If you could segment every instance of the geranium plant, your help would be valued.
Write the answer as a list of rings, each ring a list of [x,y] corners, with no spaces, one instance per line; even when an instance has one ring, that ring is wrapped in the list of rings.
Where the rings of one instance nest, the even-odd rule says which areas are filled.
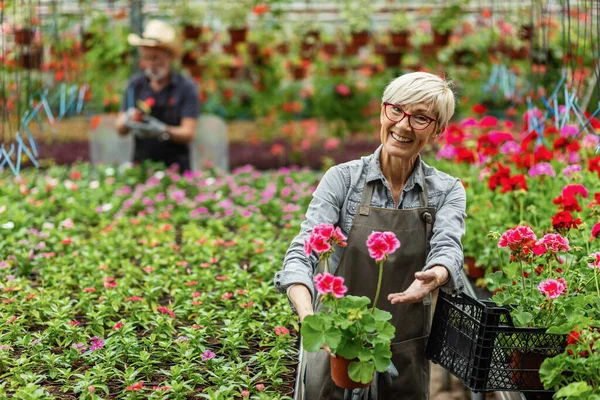
[[[370,308],[371,301],[367,296],[344,296],[348,289],[344,284],[344,279],[327,272],[316,275],[314,279],[316,288],[321,297],[322,309],[314,315],[305,316],[301,330],[304,348],[310,352],[318,352],[325,344],[330,348],[332,355],[350,360],[348,374],[351,380],[365,384],[371,381],[375,370],[384,373],[390,364],[392,355],[390,345],[395,333],[395,328],[389,321],[392,317],[390,313],[380,310],[375,307],[380,292],[383,265],[388,256],[401,246],[394,234],[390,232],[375,232],[368,238],[367,245],[371,256],[379,263],[380,271],[375,301]],[[345,237],[335,236],[336,229],[329,225],[319,225],[306,241],[305,248],[314,250],[325,260],[327,265],[335,241],[345,244]],[[329,236],[321,234],[331,232]]]

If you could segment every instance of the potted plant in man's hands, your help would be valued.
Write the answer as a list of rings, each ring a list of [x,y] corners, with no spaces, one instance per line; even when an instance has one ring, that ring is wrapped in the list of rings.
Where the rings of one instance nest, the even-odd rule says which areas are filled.
[[[316,289],[321,297],[322,309],[315,314],[306,316],[303,321],[301,330],[303,347],[309,352],[316,352],[325,346],[329,347],[331,355],[330,360],[332,379],[337,386],[347,389],[363,388],[370,385],[375,371],[385,372],[390,365],[392,354],[390,348],[391,342],[395,335],[395,328],[389,321],[392,317],[390,313],[380,310],[375,307],[380,292],[383,265],[388,255],[395,251],[400,245],[394,234],[390,232],[374,232],[367,242],[371,256],[379,262],[380,270],[378,286],[373,307],[369,297],[346,295],[347,288],[342,277],[337,277],[327,271],[314,277]],[[310,256],[313,250],[319,254],[319,259],[325,261],[328,271],[328,258],[333,253],[335,245],[345,246],[345,238],[339,229],[327,224],[321,224],[315,228],[305,243],[305,253]]]

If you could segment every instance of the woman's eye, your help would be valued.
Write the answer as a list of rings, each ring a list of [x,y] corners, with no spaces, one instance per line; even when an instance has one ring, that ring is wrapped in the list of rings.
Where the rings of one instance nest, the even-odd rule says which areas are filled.
[[[399,107],[395,106],[391,108],[393,109],[393,111],[397,113],[403,113],[402,109]]]
[[[428,122],[428,118],[422,115],[417,115],[413,117],[419,122]]]

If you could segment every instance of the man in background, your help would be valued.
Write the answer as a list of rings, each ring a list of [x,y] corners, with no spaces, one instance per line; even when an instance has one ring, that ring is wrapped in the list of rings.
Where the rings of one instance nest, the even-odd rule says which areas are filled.
[[[181,55],[180,41],[173,27],[161,20],[149,20],[142,35],[130,34],[128,38],[129,45],[139,47],[141,72],[134,75],[128,84],[117,121],[117,130],[120,135],[134,134],[135,138],[133,161],[138,163],[147,160],[162,162],[167,166],[176,164],[181,172],[190,169],[190,143],[194,140],[200,108],[196,86],[191,80],[185,77],[173,68],[173,64]]]

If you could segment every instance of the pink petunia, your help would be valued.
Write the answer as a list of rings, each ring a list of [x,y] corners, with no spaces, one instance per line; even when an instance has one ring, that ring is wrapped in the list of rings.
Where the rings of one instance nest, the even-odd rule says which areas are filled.
[[[124,325],[124,323],[120,321],[114,325],[112,329],[115,330],[117,330],[123,327]]]
[[[388,255],[393,253],[400,247],[400,243],[396,236],[393,232],[379,232],[373,231],[367,239],[366,244],[368,248],[369,255],[377,261],[382,261],[386,259]]]
[[[285,327],[281,326],[274,328],[274,330],[277,336],[288,335],[290,334],[289,330]]]
[[[204,361],[215,358],[216,356],[216,354],[210,350],[206,350],[201,356],[202,360]]]
[[[566,292],[566,284],[564,280],[549,279],[539,283],[538,288],[539,292],[551,299],[556,299],[562,294]]]

